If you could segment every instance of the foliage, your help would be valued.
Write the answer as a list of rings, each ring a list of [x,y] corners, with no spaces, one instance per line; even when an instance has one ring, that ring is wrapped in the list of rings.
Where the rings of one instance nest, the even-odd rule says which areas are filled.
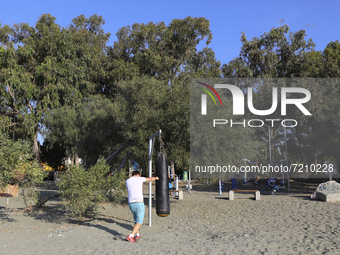
[[[115,159],[111,166],[117,169],[124,155],[130,155],[141,167],[146,168],[148,152],[148,136],[160,129],[169,161],[176,163],[176,169],[184,170],[189,167],[190,144],[190,107],[189,82],[190,78],[277,78],[339,77],[340,63],[340,45],[338,41],[330,42],[323,52],[315,51],[313,41],[307,38],[305,29],[290,33],[288,26],[282,25],[248,41],[244,32],[241,37],[242,48],[239,56],[221,67],[221,63],[216,59],[214,51],[208,47],[198,50],[198,45],[204,43],[208,46],[213,38],[207,18],[194,18],[174,19],[167,26],[164,22],[143,24],[122,27],[117,33],[117,41],[111,46],[106,46],[111,33],[105,33],[102,27],[105,23],[103,17],[94,15],[86,19],[83,14],[75,18],[68,27],[62,28],[56,23],[56,18],[44,13],[33,27],[23,23],[12,26],[0,25],[0,129],[14,131],[16,139],[21,138],[31,142],[35,157],[39,160],[38,132],[45,131],[44,157],[54,162],[65,156],[80,156],[86,163],[86,168],[93,167],[101,156],[108,156],[128,140],[126,147]],[[299,126],[287,132],[290,155],[294,155],[297,160],[309,162],[323,156],[336,156],[339,152],[339,139],[337,135],[340,129],[339,112],[339,87],[335,83],[328,86],[319,85],[311,90],[313,101],[308,105],[314,116],[300,118]],[[260,140],[253,143],[259,152],[268,156],[267,145],[268,139],[267,128],[246,131],[234,130],[229,133],[228,143],[232,149],[227,157],[237,158],[242,151],[248,151],[252,157],[261,157],[247,145],[257,136]],[[271,88],[279,86],[273,83],[260,86],[259,82],[254,89],[254,108],[268,110],[271,106]],[[272,145],[280,148],[273,151],[273,158],[285,157],[283,147],[283,129],[276,125],[271,131]],[[288,118],[296,118],[300,112],[292,110]],[[86,208],[91,208],[92,198],[84,202]],[[73,171],[86,176],[84,168]],[[275,118],[279,113],[279,109],[267,118]],[[254,117],[247,111],[244,118],[250,119]],[[82,215],[87,209],[80,209],[75,213]],[[238,84],[244,91],[248,91],[243,84]],[[328,132],[323,131],[326,123]]]
[[[37,203],[39,198],[39,194],[35,192],[35,187],[43,182],[43,178],[45,178],[47,174],[37,162],[33,160],[33,156],[30,144],[24,141],[19,141],[13,142],[13,140],[8,138],[4,133],[0,133],[0,188],[5,188],[9,185],[18,185],[23,188],[24,192],[24,201],[26,206]]]
[[[109,48],[108,55],[115,59],[121,59],[125,62],[132,63],[137,66],[140,74],[153,76],[159,79],[172,83],[176,77],[183,73],[183,67],[188,64],[196,54],[196,46],[206,38],[206,45],[209,44],[212,38],[212,34],[209,28],[209,20],[202,17],[198,18],[188,17],[184,19],[173,19],[167,27],[164,22],[143,24],[134,24],[130,26],[123,27],[116,33],[118,40],[113,46]]]
[[[223,65],[222,69],[224,77],[255,78],[282,78],[307,77],[303,71],[308,67],[313,60],[306,52],[313,52],[315,45],[311,38],[307,41],[305,40],[306,34],[305,30],[300,30],[296,32],[289,32],[289,28],[287,25],[283,25],[276,28],[272,28],[269,33],[265,33],[259,37],[254,37],[252,40],[248,41],[244,32],[241,37],[242,47],[239,56],[227,64]]]
[[[312,39],[306,40],[306,31],[289,32],[289,28],[286,24],[272,29],[268,33],[264,33],[260,38],[256,37],[248,41],[244,32],[241,37],[242,47],[239,56],[222,66],[223,77],[252,78],[332,78],[339,78],[339,41],[329,43],[323,52],[315,52]],[[312,93],[312,100],[307,104],[313,116],[301,116],[300,110],[289,108],[287,119],[299,119],[298,127],[287,129],[288,145],[291,159],[294,154],[294,160],[308,164],[317,162],[319,158],[338,154],[339,140],[334,136],[339,128],[339,121],[333,116],[337,116],[339,107],[339,87],[335,81],[331,84],[310,80],[313,86],[306,84],[297,84],[287,82],[286,86],[306,87]],[[253,88],[254,98],[256,109],[267,109],[271,107],[272,100],[271,87],[282,87],[273,80],[271,85],[267,83]],[[286,157],[283,146],[285,142],[281,125],[275,125],[271,130],[271,145],[280,147],[280,153],[275,149],[272,159],[276,160]],[[266,118],[271,119],[277,119],[280,114],[280,105],[276,112]],[[264,141],[269,140],[260,129],[257,137],[261,137]],[[324,132],[326,125],[328,132]],[[240,85],[245,91],[247,89]]]
[[[117,118],[117,116],[121,110],[121,108],[110,100],[99,95],[96,96],[93,96],[84,102],[79,109],[77,118],[81,126],[80,131],[80,138],[78,146],[79,152],[79,156],[86,160],[87,167],[88,166],[94,165],[101,156],[107,156],[117,149],[125,141],[123,137],[121,136],[122,124]],[[120,161],[122,158],[121,154],[119,154]]]
[[[58,186],[62,192],[62,196],[63,204],[71,211],[73,215],[78,217],[81,219],[85,216],[96,212],[100,203],[108,201],[107,192],[112,189],[115,189],[114,198],[117,203],[121,202],[125,189],[125,173],[117,174],[112,177],[108,177],[109,167],[102,158],[97,164],[86,170],[82,167],[76,166],[72,167],[61,176]]]
[[[209,19],[188,17],[184,19],[174,19],[168,26],[162,23],[135,24],[121,28],[117,33],[118,40],[113,46],[108,48],[108,57],[113,64],[120,60],[125,63],[121,68],[117,67],[115,72],[107,72],[110,77],[103,93],[116,92],[112,95],[114,103],[120,105],[119,119],[123,124],[122,135],[133,140],[132,155],[141,166],[145,165],[147,157],[147,140],[150,135],[160,129],[162,130],[162,136],[170,161],[175,163],[180,169],[187,169],[189,165],[190,135],[189,118],[190,114],[189,99],[189,78],[196,77],[220,77],[220,62],[216,60],[214,52],[209,48],[204,48],[199,52],[197,48],[198,44],[203,41],[208,45],[212,39],[212,34],[209,27]],[[121,76],[118,80],[117,73]]]
[[[95,85],[101,74],[101,60],[104,55],[104,48],[110,34],[104,34],[101,26],[104,22],[103,18],[95,15],[88,19],[83,16],[76,17],[68,28],[61,28],[56,22],[56,18],[44,13],[39,19],[34,28],[25,24],[16,24],[11,28],[6,25],[0,28],[0,42],[3,46],[0,52],[2,60],[0,76],[1,92],[1,103],[5,110],[0,116],[5,117],[19,118],[21,126],[26,132],[27,138],[33,142],[33,149],[36,159],[40,160],[37,138],[42,120],[51,110],[62,105],[73,105],[96,89]]]
[[[65,165],[64,159],[67,157],[65,148],[60,144],[51,144],[46,138],[43,143],[44,144],[40,146],[41,160],[54,169],[62,169],[66,166]]]
[[[164,135],[166,142],[172,149],[173,160],[183,167],[188,163],[189,140],[188,95],[187,91],[188,78],[196,76],[219,76],[220,72],[219,68],[220,64],[215,58],[214,52],[209,47],[197,52],[196,46],[204,39],[209,44],[212,38],[208,20],[204,18],[195,18],[175,19],[168,26],[163,23],[136,24],[121,28],[117,34],[118,40],[112,47],[104,48],[110,35],[102,30],[104,19],[95,15],[87,19],[82,15],[74,19],[69,27],[63,29],[56,23],[56,19],[50,15],[42,15],[34,28],[22,23],[11,27],[6,25],[1,28],[1,42],[4,46],[1,50],[3,65],[0,75],[2,84],[7,85],[2,88],[3,121],[5,117],[9,126],[13,125],[12,119],[16,118],[16,126],[27,132],[26,136],[33,141],[36,158],[39,158],[37,136],[45,119],[45,124],[51,128],[49,132],[50,146],[64,147],[67,155],[78,154],[86,158],[92,165],[101,154],[109,154],[123,143],[125,137],[130,137],[130,130],[119,130],[116,114],[114,113],[108,126],[99,126],[99,119],[88,121],[80,118],[87,115],[82,101],[95,100],[89,94],[102,94],[110,98],[115,105],[120,92],[119,84],[131,79],[135,80],[143,74],[163,81],[164,89],[168,89],[171,83],[171,95],[162,103],[168,107],[167,122],[163,119],[158,121],[164,130],[166,124],[170,122],[171,126]],[[50,114],[61,117],[59,123],[49,124],[47,118]],[[100,131],[104,127],[114,128],[110,131],[121,136],[106,136],[107,131]],[[101,147],[95,154],[94,146],[89,146],[91,142]],[[120,112],[124,109],[118,107],[114,112]],[[88,129],[95,124],[96,130]],[[150,100],[148,96],[145,101]]]
[[[118,121],[122,123],[123,136],[127,139],[131,139],[130,147],[136,160],[142,167],[147,166],[148,154],[148,139],[152,134],[166,125],[166,102],[169,91],[164,85],[164,83],[153,78],[145,77],[139,77],[134,79],[126,81],[123,81],[118,84],[119,92],[116,97],[115,104],[117,104],[120,109],[118,117]]]
[[[322,54],[323,60],[324,58],[324,62],[322,66],[322,76],[326,78],[339,78],[340,76],[340,43],[337,39],[335,42],[331,42],[327,45]]]
[[[73,155],[77,155],[85,161],[87,167],[96,164],[99,157],[111,155],[112,151],[116,150],[123,139],[120,134],[122,123],[117,121],[117,117],[120,107],[100,95],[90,97],[77,105],[73,107],[66,106],[54,109],[51,114],[44,119],[43,123],[47,129],[43,132],[46,136],[45,141],[49,143],[47,150],[60,147],[65,149],[66,156],[72,157]]]

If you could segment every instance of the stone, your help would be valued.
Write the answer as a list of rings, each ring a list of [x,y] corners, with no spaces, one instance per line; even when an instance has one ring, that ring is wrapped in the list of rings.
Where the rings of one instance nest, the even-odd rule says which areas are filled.
[[[336,202],[340,201],[340,184],[335,181],[330,181],[323,183],[319,184],[319,185],[315,192],[311,197],[312,198],[321,200],[327,202]]]
[[[255,200],[260,200],[260,191],[257,191],[255,194]]]
[[[326,202],[339,202],[340,200],[340,193],[332,193],[322,192],[316,191],[315,199],[319,199]]]
[[[183,200],[183,191],[181,190],[179,191],[178,192],[178,198],[179,200]]]

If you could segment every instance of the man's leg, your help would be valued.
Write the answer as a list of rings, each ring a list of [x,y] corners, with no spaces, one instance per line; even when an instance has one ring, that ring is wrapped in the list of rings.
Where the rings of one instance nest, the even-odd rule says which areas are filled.
[[[131,233],[127,236],[127,240],[130,242],[135,242],[134,238],[135,236],[135,235],[134,231],[136,227],[136,222],[134,226],[134,227]],[[130,202],[129,207],[133,215],[134,220],[136,221],[136,206],[135,204],[131,204]]]
[[[131,238],[135,238],[133,237],[138,236],[137,240],[138,239],[140,238],[139,236],[139,232],[140,228],[143,223],[144,216],[145,212],[145,207],[144,203],[138,203],[131,205],[130,203],[129,206],[130,208],[133,213],[135,224],[131,233],[129,236]]]
[[[135,223],[135,224],[131,233],[133,235],[137,235],[135,234],[139,233],[139,228],[140,230],[141,224],[139,223]]]
[[[145,207],[144,203],[140,203],[138,207],[138,210],[136,214],[135,225],[132,232],[135,236],[135,239],[138,241],[140,238],[139,232],[140,228],[143,223],[144,216],[145,212]]]

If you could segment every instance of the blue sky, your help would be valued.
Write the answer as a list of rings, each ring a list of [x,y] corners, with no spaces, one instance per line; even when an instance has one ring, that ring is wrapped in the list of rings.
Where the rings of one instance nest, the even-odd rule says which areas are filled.
[[[323,50],[330,41],[340,40],[340,17],[339,13],[340,7],[340,1],[291,0],[281,1],[226,1],[203,0],[189,1],[184,0],[162,1],[146,0],[142,1],[124,0],[126,1],[105,0],[91,1],[87,0],[31,1],[15,0],[17,1],[2,0],[0,4],[0,23],[11,25],[15,23],[28,23],[33,26],[41,14],[48,13],[57,18],[57,23],[64,28],[69,25],[72,19],[82,14],[88,17],[94,14],[101,15],[105,20],[104,31],[112,33],[108,45],[112,45],[116,38],[115,34],[121,27],[138,23],[147,23],[151,21],[155,23],[163,21],[168,24],[174,19],[182,19],[188,16],[195,17],[204,17],[210,20],[210,28],[213,34],[213,40],[209,46],[214,50],[216,57],[223,64],[238,56],[241,46],[240,38],[241,32],[245,32],[248,39],[258,37],[272,28],[278,26],[280,20],[284,20],[293,32],[305,28],[308,37],[313,39],[316,44],[316,50]]]
[[[284,20],[292,31],[297,31],[310,24],[306,29],[307,34],[316,44],[316,50],[323,50],[330,41],[340,40],[340,17],[339,13],[340,7],[340,1],[298,1],[220,1],[208,0],[188,1],[184,0],[162,1],[153,1],[149,0],[139,1],[127,0],[123,1],[107,0],[90,1],[86,0],[32,1],[25,1],[19,0],[15,1],[3,0],[0,6],[0,23],[11,25],[15,23],[28,23],[33,26],[42,13],[49,13],[57,18],[57,23],[63,27],[68,26],[73,18],[81,14],[88,17],[94,14],[103,16],[106,22],[104,29],[112,34],[108,45],[112,45],[116,39],[115,35],[119,28],[136,23],[147,23],[151,21],[155,23],[163,21],[168,24],[174,19],[181,19],[188,16],[195,17],[204,17],[210,20],[210,28],[213,34],[213,40],[209,46],[215,51],[217,59],[223,64],[238,56],[241,46],[240,40],[241,32],[245,32],[248,39],[259,36],[273,28],[278,26],[280,20]]]

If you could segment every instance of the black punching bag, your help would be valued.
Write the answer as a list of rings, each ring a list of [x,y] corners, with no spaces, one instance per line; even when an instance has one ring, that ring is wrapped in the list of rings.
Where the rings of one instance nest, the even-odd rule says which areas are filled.
[[[161,217],[165,217],[169,215],[170,213],[169,189],[168,171],[167,166],[168,166],[167,161],[167,156],[165,152],[160,152],[157,154],[156,161],[156,176],[160,178],[156,182],[156,211],[157,215]]]

